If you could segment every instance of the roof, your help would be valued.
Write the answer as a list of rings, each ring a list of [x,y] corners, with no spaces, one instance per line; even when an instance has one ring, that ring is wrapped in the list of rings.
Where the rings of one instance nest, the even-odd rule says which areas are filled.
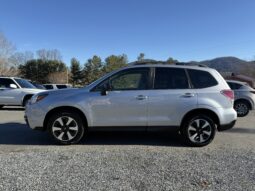
[[[14,78],[23,79],[19,77],[13,77],[9,76],[11,77],[5,76],[0,76],[0,78]]]
[[[225,80],[228,82],[236,83],[244,85],[245,84],[247,84],[247,82],[245,82],[234,80]]]
[[[129,68],[146,67],[161,67],[178,68],[187,68],[192,69],[207,70],[207,71],[210,70],[215,70],[215,69],[207,67],[196,65],[191,65],[175,64],[167,64],[165,61],[164,63],[160,62],[153,62],[155,63],[150,63],[140,64],[142,63],[136,64],[132,64],[132,63],[125,67],[123,68]]]

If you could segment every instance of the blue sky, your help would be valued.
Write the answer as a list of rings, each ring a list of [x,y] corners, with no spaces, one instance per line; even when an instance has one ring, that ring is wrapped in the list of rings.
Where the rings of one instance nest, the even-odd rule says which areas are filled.
[[[181,61],[200,60],[209,59],[221,56],[236,56],[240,58],[249,60],[254,58],[255,54],[255,0],[249,0],[131,0],[0,0],[0,29],[16,46],[19,51],[35,51],[42,48],[51,49],[59,49],[65,62],[69,64],[71,58],[76,57],[83,63],[89,58],[96,54],[104,58],[109,55],[114,54],[127,54],[130,62],[134,60],[140,52],[145,53],[146,57],[161,60],[165,60],[171,56]]]

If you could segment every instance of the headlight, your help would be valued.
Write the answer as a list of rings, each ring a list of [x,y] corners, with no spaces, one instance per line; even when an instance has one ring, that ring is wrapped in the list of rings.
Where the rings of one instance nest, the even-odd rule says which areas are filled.
[[[31,104],[33,104],[42,100],[49,95],[47,94],[41,94],[37,95],[38,94],[34,95],[31,99]]]

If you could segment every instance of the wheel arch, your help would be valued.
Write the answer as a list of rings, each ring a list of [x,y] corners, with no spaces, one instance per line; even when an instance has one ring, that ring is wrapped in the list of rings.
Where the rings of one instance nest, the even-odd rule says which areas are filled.
[[[43,124],[43,129],[46,130],[47,128],[47,124],[49,120],[51,115],[56,112],[66,111],[69,112],[73,112],[77,113],[81,116],[83,123],[85,126],[86,128],[88,125],[88,123],[86,115],[79,109],[75,107],[71,106],[59,106],[61,107],[57,107],[52,109],[46,114]]]
[[[23,97],[22,102],[22,106],[25,106],[25,102],[26,100],[31,98],[34,94],[27,94]]]
[[[234,102],[234,103],[244,101],[242,102],[247,102],[249,106],[250,111],[252,108],[252,104],[250,100],[248,99],[242,98],[238,98],[240,99],[236,99]]]
[[[182,119],[181,124],[180,128],[181,127],[182,128],[186,120],[193,116],[193,115],[204,114],[202,115],[207,115],[208,117],[212,117],[211,118],[216,124],[218,127],[220,124],[220,120],[217,114],[213,111],[209,109],[205,109],[199,108],[198,109],[194,109],[186,113]]]

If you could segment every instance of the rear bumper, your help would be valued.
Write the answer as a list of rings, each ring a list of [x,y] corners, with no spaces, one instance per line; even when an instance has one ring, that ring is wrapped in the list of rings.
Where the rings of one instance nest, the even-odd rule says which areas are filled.
[[[231,123],[218,126],[218,131],[223,131],[233,128],[236,122],[236,120],[232,121]]]

